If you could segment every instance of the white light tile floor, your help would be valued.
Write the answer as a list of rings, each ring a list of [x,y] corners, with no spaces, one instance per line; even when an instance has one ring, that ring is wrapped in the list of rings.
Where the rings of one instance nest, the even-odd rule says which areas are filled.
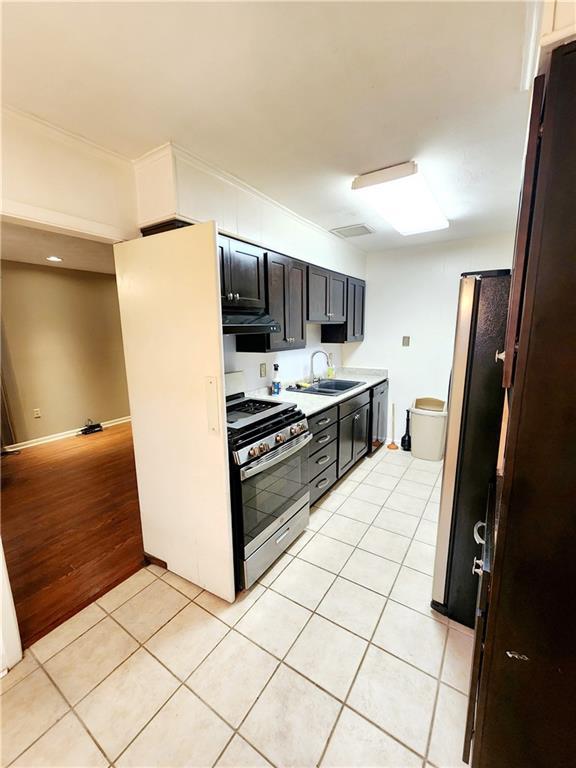
[[[2,765],[17,768],[71,768],[217,766],[232,768],[283,766],[335,768],[420,768],[424,765],[460,768],[473,640],[472,631],[444,618],[430,608],[432,573],[442,464],[413,459],[409,453],[381,450],[365,460],[314,507],[309,528],[247,594],[231,605],[156,565],[143,569],[35,644],[1,682],[2,734]]]

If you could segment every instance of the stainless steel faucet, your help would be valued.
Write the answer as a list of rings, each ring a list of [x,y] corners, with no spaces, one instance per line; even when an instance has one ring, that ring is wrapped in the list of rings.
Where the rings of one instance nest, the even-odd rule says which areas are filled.
[[[330,365],[330,361],[328,353],[323,350],[317,350],[312,353],[311,357],[310,366],[311,379],[312,383],[313,383],[319,380],[319,377],[314,375],[314,359],[316,355],[321,354],[325,355],[328,366]]]

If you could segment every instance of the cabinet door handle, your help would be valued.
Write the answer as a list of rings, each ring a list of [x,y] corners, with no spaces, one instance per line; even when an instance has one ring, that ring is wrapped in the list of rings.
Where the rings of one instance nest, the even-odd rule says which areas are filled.
[[[322,465],[331,459],[329,455],[325,455],[321,457],[315,462],[319,465]]]
[[[317,488],[319,488],[319,489],[324,487],[329,483],[329,479],[327,478],[323,478],[322,480],[317,483]]]
[[[331,420],[329,417],[327,418],[325,418],[318,421],[318,426],[322,426],[328,424]]]
[[[330,440],[330,435],[323,435],[317,441],[316,440],[317,444],[322,444]]]
[[[360,417],[360,413],[359,413],[354,416],[354,421],[357,421]]]

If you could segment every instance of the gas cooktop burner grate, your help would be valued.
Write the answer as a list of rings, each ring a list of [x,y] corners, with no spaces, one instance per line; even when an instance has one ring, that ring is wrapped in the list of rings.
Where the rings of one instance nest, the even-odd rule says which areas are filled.
[[[233,406],[230,408],[235,412],[251,415],[260,413],[276,406],[276,403],[254,400],[247,400],[243,402]]]

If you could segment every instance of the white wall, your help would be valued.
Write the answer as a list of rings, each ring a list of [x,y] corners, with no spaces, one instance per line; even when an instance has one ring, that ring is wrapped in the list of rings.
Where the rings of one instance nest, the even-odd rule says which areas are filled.
[[[497,236],[410,247],[369,255],[367,262],[367,304],[365,341],[361,344],[344,345],[344,365],[383,367],[390,371],[390,404],[395,401],[397,415],[395,437],[397,442],[404,431],[405,411],[416,397],[431,396],[446,399],[450,375],[460,274],[465,271],[510,268],[512,263],[514,232]],[[403,335],[411,336],[410,347],[402,347]]]
[[[320,324],[307,324],[307,345],[305,349],[265,353],[256,353],[236,352],[235,337],[230,335],[224,336],[224,356],[225,372],[244,371],[245,391],[247,392],[269,386],[271,382],[273,371],[273,364],[278,363],[281,382],[292,383],[303,378],[308,379],[310,375],[310,359],[313,352],[318,349],[323,349],[327,352],[332,354],[335,367],[340,367],[342,360],[343,344],[321,344],[320,340],[321,328]],[[324,375],[326,368],[326,359],[322,356],[318,356],[315,360],[315,372],[319,375]],[[264,378],[260,378],[259,373],[260,363],[266,363],[268,375]]]
[[[11,110],[4,110],[2,114],[2,213],[12,221],[111,242],[136,236],[136,199],[133,167],[130,161],[33,118]]]
[[[149,153],[135,162],[138,197],[138,220],[141,227],[175,216],[196,222],[215,220],[220,231],[264,246],[317,265],[324,266],[363,279],[365,272],[366,254],[347,242],[299,216],[232,176],[203,162],[180,147],[168,144]]]
[[[176,216],[192,221],[216,220],[220,232],[239,237],[303,260],[361,278],[365,276],[366,255],[347,242],[307,221],[226,173],[210,166],[179,147],[168,144],[151,151],[134,163],[138,195],[138,218],[140,227]],[[308,324],[307,329],[307,347],[303,350],[292,350],[275,353],[236,353],[234,336],[224,337],[225,371],[244,370],[246,392],[270,385],[274,362],[279,363],[281,380],[289,382],[309,377],[310,357],[314,350],[323,348],[332,353],[335,366],[341,365],[343,345],[320,345],[320,325]],[[260,379],[259,368],[261,361],[267,364],[267,376]],[[322,360],[318,359],[318,372],[324,371]]]

